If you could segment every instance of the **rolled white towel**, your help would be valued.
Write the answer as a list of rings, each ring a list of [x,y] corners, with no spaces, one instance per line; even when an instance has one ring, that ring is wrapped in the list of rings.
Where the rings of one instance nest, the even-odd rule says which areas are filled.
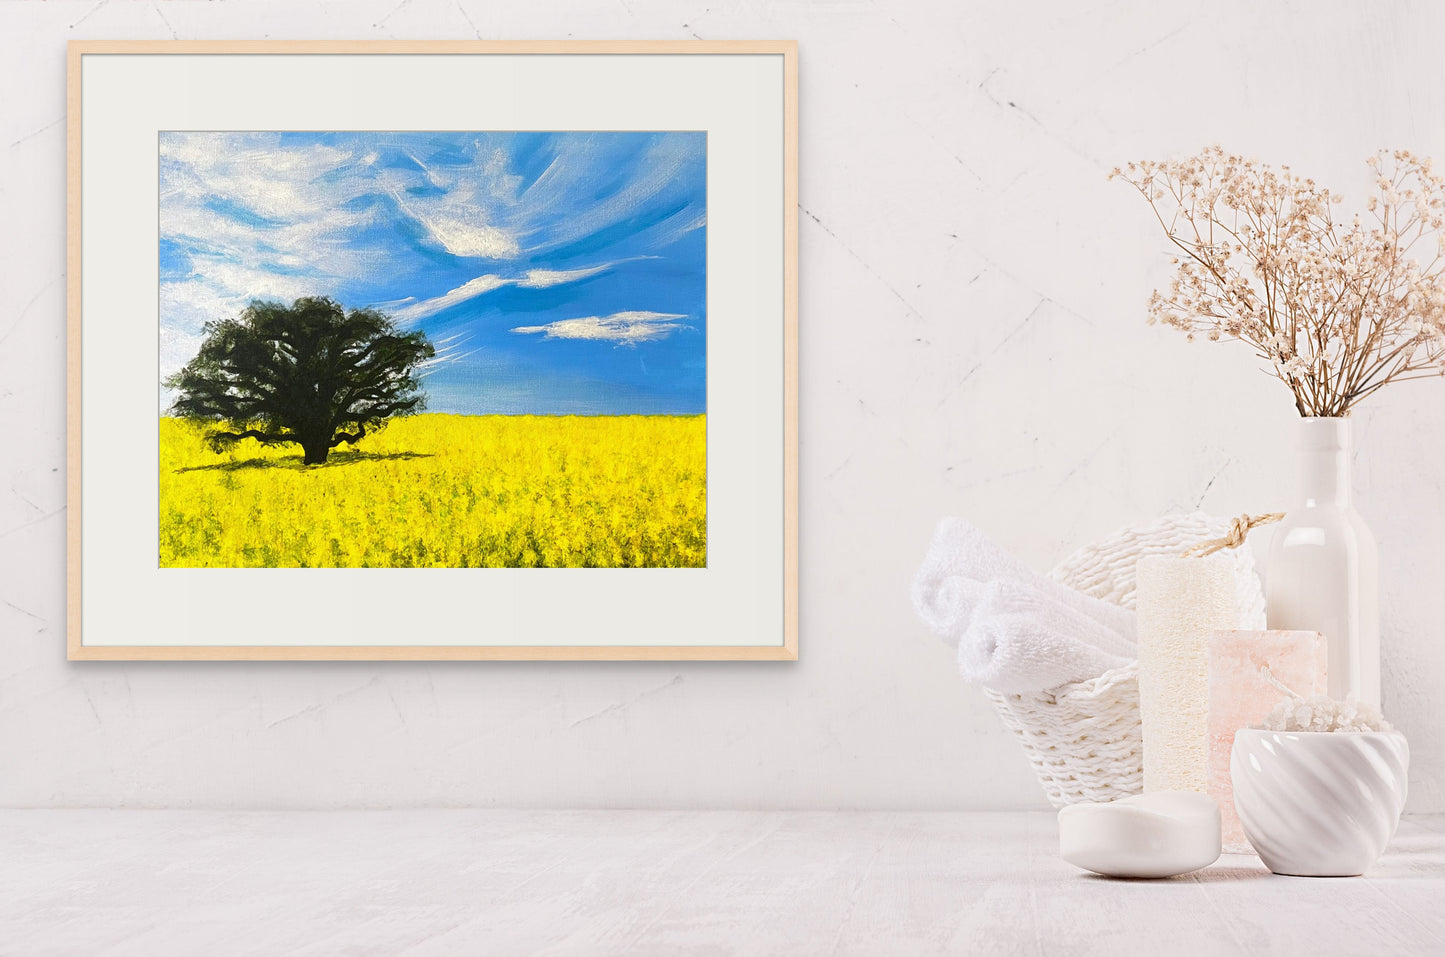
[[[913,580],[911,594],[916,613],[935,634],[956,647],[988,583],[1000,580],[1022,582],[1042,596],[1071,609],[1102,626],[1110,634],[1102,650],[1132,657],[1136,637],[1133,612],[1085,595],[1038,574],[990,540],[980,529],[961,519],[947,516],[939,523],[927,553]]]
[[[985,586],[957,646],[960,673],[970,681],[1004,693],[1039,691],[1091,678],[1134,660],[1126,645],[1119,654],[1106,649],[1120,650],[1124,639],[1100,623],[1024,583],[1002,579]]]

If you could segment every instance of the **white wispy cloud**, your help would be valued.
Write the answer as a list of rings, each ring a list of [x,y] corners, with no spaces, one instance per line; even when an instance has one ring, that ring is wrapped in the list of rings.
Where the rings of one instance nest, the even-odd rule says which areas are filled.
[[[392,189],[391,194],[398,207],[422,226],[436,243],[454,256],[503,260],[516,258],[522,251],[517,229],[504,221],[515,216],[521,177],[508,172],[509,157],[499,147],[484,157],[479,150],[473,163],[462,167],[451,167],[426,164],[412,152],[406,153],[437,193],[404,198],[400,189]]]
[[[658,139],[636,162],[637,174],[614,191],[594,201],[579,206],[576,198],[596,192],[598,172],[587,133],[566,136],[565,156],[558,156],[524,189],[522,177],[509,172],[510,159],[502,149],[487,150],[478,141],[472,162],[463,165],[428,163],[411,151],[407,154],[431,190],[406,192],[406,179],[395,179],[391,194],[399,209],[423,227],[433,242],[456,256],[511,260],[537,248],[552,248],[571,243],[635,216],[650,203],[676,189],[689,165],[700,161],[695,148],[675,138]],[[685,211],[640,230],[637,235],[657,249],[703,224],[692,211]]]
[[[439,296],[403,307],[392,312],[393,317],[403,323],[416,322],[449,307],[506,286],[540,289],[577,281],[602,273],[618,264],[614,262],[570,270],[531,269],[516,277],[505,277],[494,274],[481,275]]]
[[[619,189],[602,199],[580,208],[551,225],[544,240],[544,245],[559,245],[575,241],[634,216],[650,201],[676,187],[685,168],[698,161],[696,154],[678,140],[664,139],[653,144],[637,162],[638,175]],[[572,197],[587,190],[587,178],[596,174],[584,164],[561,164],[536,181],[525,194],[523,206],[529,216],[567,205]]]
[[[545,338],[595,340],[611,341],[623,345],[632,345],[661,339],[680,329],[687,328],[687,324],[674,321],[688,318],[683,314],[675,314],[644,311],[627,311],[604,316],[581,317],[556,321],[542,325],[511,328],[511,332],[521,334],[542,334]]]
[[[517,285],[526,288],[540,289],[577,281],[603,272],[614,267],[618,263],[608,263],[596,266],[570,270],[531,269],[517,281]]]
[[[689,218],[680,214],[663,221],[653,228],[648,238],[652,248],[664,248],[689,233],[706,226],[708,216],[704,213]]]
[[[430,374],[438,367],[456,363],[482,352],[480,348],[464,351],[466,345],[471,342],[472,337],[456,334],[433,342],[435,352],[433,357],[419,364],[418,368],[422,376]]]
[[[496,259],[511,259],[521,254],[521,247],[515,235],[508,230],[487,222],[483,209],[452,201],[450,193],[446,201],[430,204],[431,208],[425,208],[422,204],[404,199],[395,191],[392,195],[399,208],[425,228],[432,238],[448,252],[460,257]]]
[[[477,277],[439,296],[411,304],[391,312],[392,317],[402,323],[414,322],[432,315],[444,309],[509,284],[514,281],[503,277],[489,274]]]

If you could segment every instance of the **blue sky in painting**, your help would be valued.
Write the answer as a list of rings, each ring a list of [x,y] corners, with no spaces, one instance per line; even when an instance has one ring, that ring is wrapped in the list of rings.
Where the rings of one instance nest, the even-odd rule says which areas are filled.
[[[160,372],[163,379],[195,355],[208,320],[235,316],[252,298],[291,300],[302,295],[329,295],[349,307],[377,306],[408,328],[422,328],[439,350],[424,376],[429,411],[474,414],[692,414],[706,411],[706,138],[702,132],[584,132],[164,133],[160,138]],[[161,386],[161,412],[175,398]]]

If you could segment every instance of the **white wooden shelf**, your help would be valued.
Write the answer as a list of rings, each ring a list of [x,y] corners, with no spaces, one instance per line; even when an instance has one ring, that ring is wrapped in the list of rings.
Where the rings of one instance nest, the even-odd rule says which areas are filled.
[[[1081,873],[1058,859],[1052,813],[959,813],[374,811],[282,812],[0,810],[0,953],[32,955],[305,954],[867,954],[1445,954],[1445,816],[1407,819],[1383,860],[1363,879],[1276,878],[1254,858],[1228,857],[1203,872],[1165,881],[1113,881]]]

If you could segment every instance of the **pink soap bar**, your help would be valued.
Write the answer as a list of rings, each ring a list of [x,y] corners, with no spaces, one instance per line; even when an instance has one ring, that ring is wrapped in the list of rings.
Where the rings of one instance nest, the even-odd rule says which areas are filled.
[[[1288,694],[1280,686],[1304,697],[1327,692],[1327,643],[1318,632],[1221,630],[1213,633],[1210,643],[1208,769],[1208,793],[1218,801],[1222,817],[1222,837],[1225,853],[1247,853],[1251,850],[1234,809],[1230,771],[1230,759],[1235,731],[1262,722],[1272,708]]]

